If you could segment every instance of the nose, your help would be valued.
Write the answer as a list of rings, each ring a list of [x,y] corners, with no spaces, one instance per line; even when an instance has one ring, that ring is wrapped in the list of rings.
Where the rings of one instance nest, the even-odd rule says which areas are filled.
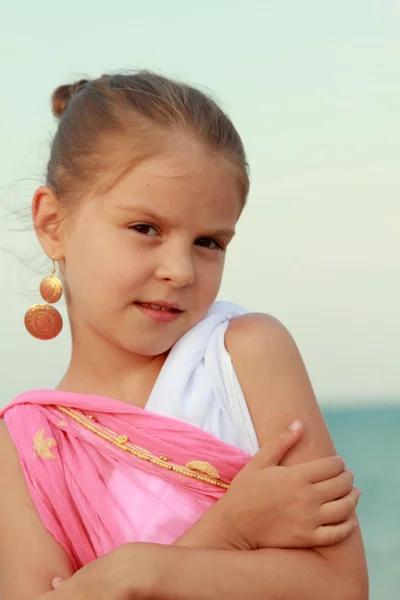
[[[169,282],[179,288],[191,285],[194,281],[195,275],[192,252],[192,248],[183,248],[177,245],[172,246],[172,243],[169,247],[165,244],[161,250],[159,263],[156,272],[156,276],[159,280],[163,280]]]

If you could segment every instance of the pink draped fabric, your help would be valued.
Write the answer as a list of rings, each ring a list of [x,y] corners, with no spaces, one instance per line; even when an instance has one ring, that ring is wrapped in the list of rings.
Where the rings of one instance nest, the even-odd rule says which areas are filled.
[[[145,541],[170,544],[183,534],[225,491],[227,486],[250,458],[244,453],[196,427],[174,419],[154,414],[129,404],[109,398],[50,390],[35,390],[20,395],[1,413],[18,452],[31,496],[45,526],[68,554],[76,569],[129,541]]]

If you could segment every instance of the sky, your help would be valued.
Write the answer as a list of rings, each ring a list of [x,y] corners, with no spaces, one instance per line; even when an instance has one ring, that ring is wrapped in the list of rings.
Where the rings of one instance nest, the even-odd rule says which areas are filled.
[[[287,326],[297,342],[321,404],[340,406],[345,404],[400,403],[400,178],[399,174],[400,144],[400,5],[398,0],[277,1],[261,0],[202,0],[201,4],[178,0],[114,1],[110,3],[71,0],[63,5],[44,0],[32,3],[16,0],[0,6],[0,55],[2,79],[0,102],[0,364],[1,388],[0,405],[5,405],[18,393],[34,387],[54,387],[67,366],[70,344],[67,329],[53,342],[37,342],[24,331],[23,318],[28,306],[39,301],[38,286],[48,269],[27,219],[32,193],[43,181],[48,151],[55,127],[48,100],[55,86],[112,71],[148,68],[196,85],[211,92],[233,119],[243,139],[251,166],[252,182],[249,200],[228,255],[225,276],[220,298],[238,303],[253,311],[271,313]]]

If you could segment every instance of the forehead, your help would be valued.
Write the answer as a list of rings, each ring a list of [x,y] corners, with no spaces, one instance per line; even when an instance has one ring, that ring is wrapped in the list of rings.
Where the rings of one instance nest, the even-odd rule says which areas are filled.
[[[225,221],[234,224],[239,216],[241,207],[240,185],[221,160],[205,152],[194,144],[176,148],[144,161],[137,166],[107,194],[106,203],[109,210],[134,210],[147,208],[152,212],[178,220],[204,221],[208,219]]]

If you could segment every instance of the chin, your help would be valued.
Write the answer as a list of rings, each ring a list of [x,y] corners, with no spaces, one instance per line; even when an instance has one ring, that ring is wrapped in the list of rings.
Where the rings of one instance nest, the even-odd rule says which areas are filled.
[[[171,341],[169,340],[159,340],[161,339],[151,340],[150,338],[141,340],[136,339],[134,343],[130,340],[130,342],[122,343],[119,344],[124,350],[136,355],[150,357],[155,357],[160,356],[169,352],[179,338],[177,338]]]

